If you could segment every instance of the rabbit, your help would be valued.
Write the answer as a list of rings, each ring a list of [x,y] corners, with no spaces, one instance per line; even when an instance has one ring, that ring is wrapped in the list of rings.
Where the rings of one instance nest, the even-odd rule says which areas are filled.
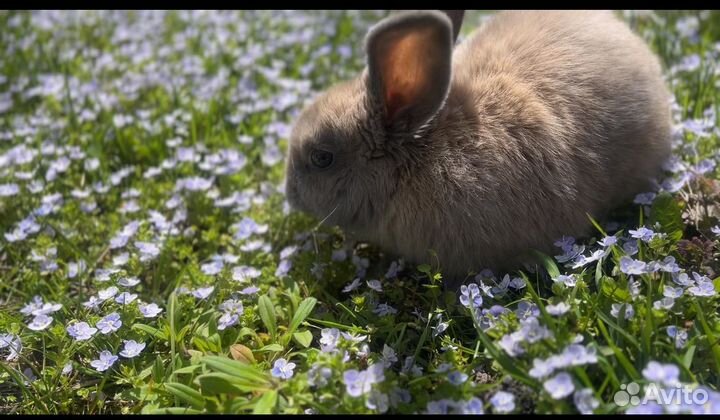
[[[357,78],[332,86],[304,108],[292,125],[286,163],[285,197],[292,208],[316,216],[325,224],[338,225],[348,234],[409,262],[438,264],[448,287],[457,287],[479,269],[512,270],[522,268],[529,249],[554,256],[556,241],[564,236],[582,237],[594,232],[589,216],[601,220],[609,211],[652,187],[671,151],[670,94],[663,80],[660,62],[641,38],[610,11],[501,11],[455,47],[454,42],[458,29],[447,15],[437,11],[405,11],[386,18],[368,30],[364,44],[368,65]]]

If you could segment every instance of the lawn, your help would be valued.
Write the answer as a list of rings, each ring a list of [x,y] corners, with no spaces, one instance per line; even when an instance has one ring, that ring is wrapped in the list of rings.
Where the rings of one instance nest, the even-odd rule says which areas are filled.
[[[341,230],[289,209],[283,195],[284,155],[291,126],[302,107],[329,85],[355,76],[364,67],[363,37],[387,11],[5,12],[0,16],[0,413],[644,413],[667,412],[720,413],[720,185],[718,181],[720,12],[625,12],[620,14],[660,57],[674,96],[674,156],[655,190],[642,193],[607,220],[595,221],[596,235],[585,238],[558,238],[556,255],[538,256],[538,268],[509,273],[472,272],[468,286],[457,292],[443,290],[442,266],[408,264],[369,245],[350,243]],[[463,36],[482,23],[488,13],[467,13]]]

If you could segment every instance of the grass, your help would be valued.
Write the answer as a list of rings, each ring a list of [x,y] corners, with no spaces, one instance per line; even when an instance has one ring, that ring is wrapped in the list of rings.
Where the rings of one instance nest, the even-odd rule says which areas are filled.
[[[370,245],[348,243],[340,230],[286,209],[281,188],[288,131],[301,106],[328,85],[356,75],[363,67],[362,39],[367,29],[387,12],[0,12],[0,213],[0,411],[7,413],[430,413],[465,412],[603,413],[671,411],[720,412],[719,218],[717,182],[720,30],[720,12],[626,13],[622,15],[660,57],[675,97],[676,165],[669,170],[663,192],[639,198],[606,221],[596,222],[597,235],[558,247],[558,257],[538,255],[540,270],[476,275],[474,286],[458,294],[442,290],[442,269],[394,261]],[[618,394],[642,396],[656,385],[670,391],[677,383],[708,396],[706,404],[616,404]],[[83,321],[96,330],[85,340],[77,340],[67,329]],[[488,14],[473,11],[466,16],[465,36]],[[98,370],[102,350],[118,357],[104,370]],[[583,256],[602,255],[588,264],[575,264],[580,247]],[[97,322],[116,312],[122,325]],[[609,233],[618,239],[616,244],[597,245]],[[133,354],[130,339],[145,346]],[[628,394],[632,381],[643,391]]]

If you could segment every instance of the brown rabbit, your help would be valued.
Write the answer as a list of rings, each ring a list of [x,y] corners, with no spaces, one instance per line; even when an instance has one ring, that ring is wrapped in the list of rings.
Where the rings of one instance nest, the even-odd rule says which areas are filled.
[[[619,204],[648,188],[670,152],[671,122],[668,91],[663,81],[660,64],[643,41],[609,11],[503,11],[453,49],[453,26],[447,16],[437,11],[400,12],[373,27],[366,37],[367,68],[359,77],[331,88],[300,114],[291,134],[287,167],[286,194],[291,206],[312,214],[392,253],[413,262],[433,262],[430,250],[436,251],[444,276],[456,286],[472,270],[517,268],[520,255],[530,249],[553,252],[553,242],[564,235],[579,236],[592,232],[587,213],[598,219]]]

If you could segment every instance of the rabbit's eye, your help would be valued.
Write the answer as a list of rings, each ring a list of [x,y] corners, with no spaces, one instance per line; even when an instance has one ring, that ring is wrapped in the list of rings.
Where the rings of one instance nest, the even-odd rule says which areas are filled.
[[[323,169],[327,168],[332,164],[333,160],[333,154],[324,150],[314,149],[311,153],[311,158],[312,164],[318,168]]]

